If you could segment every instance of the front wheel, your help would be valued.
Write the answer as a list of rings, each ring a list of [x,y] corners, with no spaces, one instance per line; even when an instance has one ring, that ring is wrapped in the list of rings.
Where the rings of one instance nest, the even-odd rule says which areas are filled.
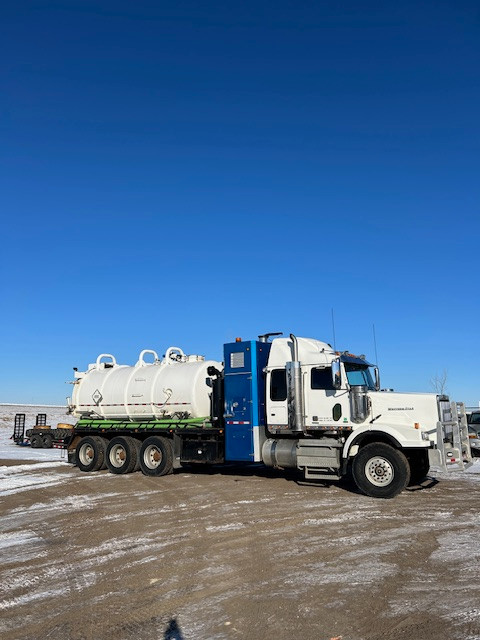
[[[150,476],[162,476],[172,473],[173,469],[173,449],[171,440],[164,437],[153,436],[146,439],[143,443],[140,452],[140,468],[143,474]]]
[[[403,453],[390,445],[383,443],[370,443],[361,448],[358,454],[354,457],[352,470],[355,483],[362,493],[370,497],[387,498],[393,498],[405,489],[410,479],[410,469],[407,459]]]

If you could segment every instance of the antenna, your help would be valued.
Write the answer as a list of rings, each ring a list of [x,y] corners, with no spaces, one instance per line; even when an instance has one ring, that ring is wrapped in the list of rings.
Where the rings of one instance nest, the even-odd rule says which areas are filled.
[[[373,324],[372,323],[373,335],[374,342],[375,356],[377,368],[379,366],[377,350],[376,336],[375,331],[375,325]]]
[[[333,335],[334,351],[336,351],[336,344],[335,325],[334,314],[334,310],[335,309],[331,308],[331,312],[332,324]]]

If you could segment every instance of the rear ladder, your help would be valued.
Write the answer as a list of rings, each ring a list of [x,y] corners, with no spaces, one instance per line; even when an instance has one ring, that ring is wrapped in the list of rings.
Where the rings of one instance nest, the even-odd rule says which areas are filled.
[[[47,414],[45,413],[39,413],[38,415],[37,413],[36,419],[35,426],[46,426],[46,422]]]
[[[23,443],[24,439],[25,427],[25,414],[16,413],[14,420],[14,430],[12,438],[16,444]]]

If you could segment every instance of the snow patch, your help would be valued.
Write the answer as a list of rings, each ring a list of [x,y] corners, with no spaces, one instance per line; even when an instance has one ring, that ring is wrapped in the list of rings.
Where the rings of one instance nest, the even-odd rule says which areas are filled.
[[[0,534],[0,551],[5,550],[3,564],[19,563],[23,563],[34,558],[44,557],[48,553],[47,550],[39,550],[39,546],[44,544],[42,539],[30,531],[11,531]]]
[[[66,591],[63,589],[53,589],[55,590],[43,591],[45,592],[32,593],[17,597],[8,599],[0,602],[0,610],[5,610],[10,608],[24,605],[29,604],[34,601],[44,599],[50,599],[57,596],[63,595]]]
[[[66,482],[67,478],[60,474],[50,474],[47,476],[41,476],[40,480],[38,475],[30,474],[21,474],[23,475],[10,477],[10,478],[2,483],[2,489],[0,489],[0,495],[6,496],[21,491],[37,489],[53,486]]]
[[[440,562],[445,565],[458,566],[458,563],[473,563],[480,555],[480,547],[478,543],[478,517],[477,519],[476,528],[469,532],[464,531],[458,532],[453,531],[445,534],[438,537],[439,548],[432,553],[430,557],[434,562]]]
[[[206,527],[206,530],[212,532],[218,532],[236,530],[241,529],[246,527],[243,523],[230,523],[230,524],[214,526],[210,526]]]
[[[22,545],[31,544],[37,542],[41,542],[41,539],[32,532],[28,531],[13,531],[15,532],[4,533],[0,534],[0,551],[12,547]]]
[[[22,465],[6,466],[4,465],[0,466],[0,479],[7,476],[19,473],[26,471],[30,471],[39,469],[50,468],[61,466],[66,466],[66,462],[44,462],[33,465],[31,464]]]

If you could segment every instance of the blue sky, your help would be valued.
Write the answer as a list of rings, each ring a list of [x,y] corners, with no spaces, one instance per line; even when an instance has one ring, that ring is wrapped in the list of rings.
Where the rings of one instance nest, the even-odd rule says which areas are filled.
[[[0,204],[2,213],[0,402],[63,403],[74,366],[82,370],[102,352],[114,353],[122,363],[134,363],[141,348],[153,348],[162,354],[170,344],[220,360],[222,343],[240,336],[247,340],[267,331],[281,331],[333,341],[331,315],[334,308],[337,347],[374,356],[372,329],[374,323],[383,385],[406,391],[431,391],[430,378],[447,370],[450,396],[476,406],[480,400],[479,347],[479,191],[480,11],[476,2],[230,2],[5,2],[1,7]]]

